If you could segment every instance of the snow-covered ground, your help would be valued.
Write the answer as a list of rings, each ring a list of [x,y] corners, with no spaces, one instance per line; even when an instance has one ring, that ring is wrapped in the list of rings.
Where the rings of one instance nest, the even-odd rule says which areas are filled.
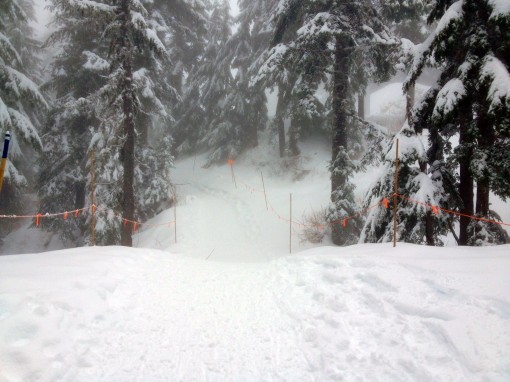
[[[395,249],[388,245],[366,245],[343,248],[324,247],[270,261],[248,262],[193,259],[189,256],[160,251],[122,248],[87,248],[32,255],[4,256],[0,258],[0,381],[74,381],[436,381],[510,381],[510,277],[510,246],[491,248],[431,248],[402,244]]]
[[[238,159],[234,165],[235,184],[228,164],[204,168],[206,155],[179,159],[171,178],[177,185],[177,238],[174,226],[141,227],[133,239],[137,249],[118,248],[84,248],[26,255],[0,256],[0,382],[49,381],[368,381],[510,381],[510,245],[491,248],[432,248],[398,243],[396,250],[390,245],[367,245],[339,248],[302,243],[298,225],[292,226],[292,252],[289,256],[290,193],[292,197],[292,220],[302,221],[304,214],[328,205],[330,184],[327,166],[330,158],[328,142],[310,141],[302,145],[302,156],[297,164],[278,160],[276,145],[262,136],[260,146]],[[27,228],[29,221],[25,227],[6,237],[2,253],[32,253],[61,248],[61,243],[41,230]],[[377,176],[377,168],[356,177],[358,203]],[[379,103],[392,100],[386,88],[372,97],[373,110],[385,110]],[[173,208],[150,220],[150,225],[175,221]],[[510,205],[496,199],[494,207],[509,223]],[[270,208],[266,209],[261,173],[263,177]]]

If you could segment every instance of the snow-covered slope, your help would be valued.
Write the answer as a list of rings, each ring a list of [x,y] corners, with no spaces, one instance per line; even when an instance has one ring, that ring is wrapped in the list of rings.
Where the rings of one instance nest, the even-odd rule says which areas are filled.
[[[367,245],[344,248],[325,247],[270,261],[249,263],[208,261],[154,250],[128,249],[119,247],[78,249],[35,255],[3,256],[0,260],[0,382],[36,381],[40,382],[73,381],[380,381],[508,381],[510,377],[510,280],[508,276],[510,246],[483,249],[431,248],[401,244],[395,249],[388,245]]]

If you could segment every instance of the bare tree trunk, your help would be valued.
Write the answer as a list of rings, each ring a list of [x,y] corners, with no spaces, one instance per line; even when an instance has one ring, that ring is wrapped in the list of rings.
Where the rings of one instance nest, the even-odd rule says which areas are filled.
[[[406,119],[408,120],[409,124],[411,124],[412,116],[412,110],[414,105],[415,99],[415,85],[413,84],[411,85],[410,85],[406,94]]]
[[[482,177],[476,181],[477,182],[476,215],[487,218],[489,214],[489,205],[490,183],[488,171],[485,171]],[[477,123],[479,134],[478,144],[479,148],[488,152],[494,143],[495,142],[494,133],[486,114],[485,110],[478,110],[478,116]]]
[[[348,139],[347,138],[347,118],[348,86],[349,80],[350,42],[347,38],[339,36],[336,40],[333,82],[333,119],[332,160],[334,163],[341,148],[347,148]],[[335,191],[344,187],[348,179],[339,173],[332,173],[331,178],[331,200],[335,203],[334,196]],[[337,246],[342,244],[341,230],[336,223],[332,229],[332,240]]]
[[[466,147],[464,154],[460,159],[459,173],[460,177],[459,192],[460,197],[463,203],[463,207],[460,213],[467,215],[473,215],[473,200],[474,196],[473,187],[473,177],[470,168],[470,164],[473,152],[472,148],[468,147],[470,141],[467,121],[462,120],[460,124],[460,130],[459,145]],[[469,234],[468,230],[470,221],[468,217],[460,216],[459,246],[464,246],[468,245],[469,238]]]
[[[332,159],[333,163],[336,159],[341,147],[347,148],[347,117],[346,108],[348,100],[349,64],[349,51],[348,53],[349,44],[345,38],[337,37],[335,55],[333,83],[333,119]],[[344,186],[347,179],[337,175],[332,175],[332,192]]]
[[[435,246],[433,227],[434,220],[433,219],[432,211],[428,210],[426,213],[425,220],[425,236],[427,245],[431,246]],[[425,162],[419,161],[420,171],[426,174],[427,172],[427,163]]]
[[[279,153],[281,158],[285,157],[285,148],[286,142],[285,135],[284,122],[282,116],[284,105],[284,99],[285,95],[282,87],[280,84],[279,88],[275,119],[275,123],[278,133]]]
[[[122,203],[123,219],[130,221],[134,220],[135,201],[134,196],[134,161],[135,139],[135,129],[134,114],[135,110],[134,99],[132,57],[132,47],[128,37],[128,29],[127,24],[130,19],[129,0],[123,0],[121,4],[121,34],[122,38],[121,47],[121,56],[122,68],[124,71],[124,78],[122,100],[123,100],[124,128],[125,141],[122,149],[123,169],[123,186]],[[132,247],[132,223],[127,224],[122,224],[121,233],[121,245]]]
[[[289,152],[291,156],[297,156],[301,153],[300,152],[298,145],[298,137],[299,127],[294,118],[291,118],[291,124],[289,128]]]
[[[360,91],[360,93],[358,93],[358,114],[359,118],[363,119],[364,121],[365,117],[365,95],[364,91]]]

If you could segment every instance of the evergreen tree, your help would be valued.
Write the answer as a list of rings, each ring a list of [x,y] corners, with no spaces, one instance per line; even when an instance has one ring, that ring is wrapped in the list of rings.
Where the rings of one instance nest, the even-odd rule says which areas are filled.
[[[208,23],[208,36],[205,48],[200,60],[193,68],[186,83],[186,88],[179,119],[174,127],[175,145],[179,152],[202,149],[208,147],[207,135],[210,127],[218,124],[225,100],[233,85],[233,79],[230,59],[219,54],[231,36],[232,19],[230,12],[228,1],[224,0],[215,2]]]
[[[430,3],[426,0],[386,0],[381,2],[382,15],[390,22],[391,28],[396,35],[409,40],[416,44],[422,42],[427,36],[423,33],[426,29],[424,23],[426,16],[430,11]]]
[[[144,4],[150,13],[150,18],[154,20],[157,24],[156,30],[162,41],[171,53],[171,65],[166,65],[166,73],[162,73],[171,86],[174,88],[179,96],[183,96],[184,92],[185,79],[194,69],[202,56],[209,31],[208,26],[210,4],[210,0],[174,0],[170,1],[166,0],[144,0]]]
[[[398,184],[397,197],[398,206],[397,215],[397,240],[407,242],[419,244],[427,243],[431,245],[438,245],[442,244],[438,236],[444,235],[448,229],[448,217],[436,210],[437,214],[433,225],[426,225],[426,219],[433,206],[435,207],[450,208],[452,202],[445,190],[453,180],[441,177],[440,169],[434,168],[433,177],[429,176],[420,168],[419,163],[427,162],[427,154],[420,135],[406,123],[387,148],[379,178],[374,184],[365,202],[365,208],[376,206],[379,202],[381,207],[372,209],[366,219],[360,238],[360,243],[378,243],[392,241],[394,232],[393,217],[393,206],[395,189],[396,153],[396,140],[399,140]],[[389,209],[384,208],[387,201]],[[432,233],[426,230],[432,228]],[[431,236],[433,243],[429,242]]]
[[[325,124],[327,109],[317,98],[317,89],[328,82],[327,71],[320,65],[321,59],[320,55],[308,55],[298,54],[292,49],[288,49],[288,45],[292,45],[292,41],[297,37],[297,31],[300,26],[301,18],[297,18],[280,33],[281,44],[276,47],[266,49],[260,57],[259,71],[252,81],[256,86],[277,89],[278,93],[276,112],[273,122],[273,127],[278,137],[280,157],[299,155],[298,140],[302,134],[316,134],[321,132],[325,133],[329,132],[327,124]],[[267,29],[271,30],[274,36],[278,20],[278,1],[271,12],[277,15],[271,17]],[[288,145],[285,133],[285,122],[288,122]]]
[[[103,86],[111,64],[102,58],[107,56],[108,47],[99,34],[104,22],[100,19],[84,17],[78,9],[62,9],[56,3],[49,8],[55,16],[54,24],[55,31],[46,42],[46,46],[55,45],[59,47],[51,64],[51,78],[44,86],[53,93],[54,100],[47,119],[42,130],[46,139],[45,149],[40,160],[39,188],[40,210],[49,212],[74,210],[84,208],[90,191],[87,187],[89,150],[88,144],[94,131],[98,128],[100,121],[99,111],[96,107],[91,96]],[[85,245],[87,215],[82,214],[72,219],[47,219],[42,226],[45,230],[60,233],[61,238],[66,244]]]
[[[345,229],[341,227],[342,217],[355,215],[356,207],[353,196],[353,185],[348,181],[356,167],[351,159],[360,145],[359,129],[355,129],[352,122],[357,120],[357,115],[354,111],[353,97],[357,90],[350,81],[354,76],[353,64],[356,54],[360,54],[366,67],[377,69],[369,75],[378,74],[381,79],[387,75],[386,69],[392,69],[385,65],[381,65],[385,60],[385,48],[396,43],[383,23],[373,2],[369,1],[356,2],[336,0],[330,0],[322,2],[303,2],[292,0],[281,0],[279,7],[279,19],[273,40],[274,52],[292,50],[297,57],[313,55],[315,59],[314,67],[322,67],[322,71],[331,73],[332,79],[330,87],[333,128],[331,172],[332,187],[331,196],[332,206],[330,210],[329,219],[333,226],[332,233],[333,243],[340,245],[356,242],[361,228],[360,218],[353,218]],[[295,37],[291,42],[283,43],[286,30],[297,22],[300,26]]]
[[[103,2],[55,0],[54,6],[58,16],[63,21],[53,37],[54,41],[65,41],[62,60],[55,63],[55,83],[61,88],[54,117],[49,123],[50,129],[56,129],[64,123],[71,128],[65,138],[73,142],[69,147],[64,146],[63,150],[74,150],[71,156],[61,158],[68,172],[64,173],[68,180],[81,189],[90,187],[90,163],[88,159],[88,150],[94,150],[96,158],[96,203],[100,208],[96,215],[96,232],[97,242],[103,244],[113,244],[120,242],[124,245],[131,245],[131,235],[135,219],[143,220],[154,215],[163,202],[168,199],[169,179],[168,169],[172,162],[169,150],[171,145],[169,137],[157,132],[158,128],[163,129],[171,118],[172,107],[168,104],[176,92],[162,76],[164,70],[159,57],[167,57],[166,49],[157,34],[165,34],[165,27],[154,18],[150,18],[149,11],[137,0],[128,0]],[[77,192],[75,197],[61,192],[60,196],[68,205],[90,203],[85,196],[86,192]],[[91,41],[90,45],[78,38],[85,26],[93,27],[89,30],[98,34],[87,35]],[[58,172],[59,163],[52,162],[48,172]],[[49,181],[45,188],[47,193],[57,188]],[[84,149],[82,144],[88,140],[90,144]],[[68,120],[81,125],[67,125]],[[135,154],[135,139],[139,142]],[[67,82],[70,86],[62,87]]]
[[[5,131],[10,130],[12,138],[8,165],[4,177],[4,183],[0,200],[0,208],[3,214],[15,214],[23,211],[23,194],[31,182],[34,164],[31,158],[35,157],[40,151],[42,147],[42,142],[38,130],[39,121],[43,111],[47,108],[47,104],[37,85],[30,77],[34,78],[30,73],[34,68],[35,56],[29,52],[29,47],[33,42],[28,24],[32,10],[32,2],[21,0],[5,0],[0,3],[0,129],[3,138]]]
[[[510,89],[509,60],[510,54],[509,33],[510,15],[508,8],[501,2],[490,0],[474,0],[456,1],[436,0],[433,5],[428,21],[438,20],[437,27],[422,45],[414,61],[406,87],[412,86],[429,60],[434,60],[442,70],[438,83],[415,110],[414,122],[418,129],[427,126],[434,131],[431,137],[448,141],[454,136],[459,137],[459,144],[451,157],[451,168],[459,167],[458,193],[462,202],[461,213],[465,215],[476,215],[484,219],[497,218],[490,209],[489,197],[491,189],[501,197],[508,197],[508,188],[500,186],[506,173],[501,171],[500,159],[508,159],[508,109],[510,105]],[[473,221],[461,215],[460,222],[459,245],[507,242],[508,238],[500,226],[480,221]],[[476,207],[474,203],[474,182],[477,183]],[[440,150],[447,145],[431,141]]]
[[[230,67],[235,73],[231,88],[224,100],[220,113],[209,123],[209,130],[204,139],[212,150],[209,159],[209,164],[236,157],[244,150],[258,145],[258,132],[266,127],[267,119],[266,99],[263,87],[250,86],[251,79],[257,73],[258,69],[254,63],[266,46],[269,32],[265,27],[271,7],[271,0],[264,0],[255,2],[247,0],[239,1],[240,13],[236,20],[238,24],[238,30],[225,44],[222,49],[218,52],[217,67],[230,62]]]

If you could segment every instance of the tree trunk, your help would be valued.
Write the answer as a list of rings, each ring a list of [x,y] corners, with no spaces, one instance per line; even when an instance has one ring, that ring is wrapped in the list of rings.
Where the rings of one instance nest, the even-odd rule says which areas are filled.
[[[495,141],[494,132],[489,121],[484,107],[482,106],[478,112],[477,126],[479,134],[478,147],[483,151],[489,153]],[[489,213],[489,199],[490,189],[489,170],[487,169],[477,181],[476,215],[487,218]]]
[[[428,210],[425,217],[425,236],[427,245],[432,246],[436,245],[435,244],[433,227],[434,219],[432,213],[432,211]],[[414,103],[415,97],[415,86],[413,83],[409,88],[406,94],[406,117],[407,121],[410,126],[413,124],[412,119],[412,111]],[[428,166],[427,161],[419,161],[419,165],[421,173],[427,174],[427,168]],[[418,129],[415,129],[417,134],[422,134],[422,128]]]
[[[364,120],[365,118],[365,94],[362,90],[359,94],[358,92],[358,117]]]
[[[428,210],[426,213],[425,218],[425,236],[427,245],[432,246],[436,245],[435,244],[433,226],[434,220],[433,222],[433,218],[432,211]],[[426,174],[427,172],[427,163],[425,162],[420,161],[419,163],[420,169],[421,172]]]
[[[285,155],[285,147],[286,143],[285,135],[284,122],[282,116],[284,105],[284,99],[285,95],[281,85],[279,86],[275,120],[275,124],[277,129],[278,135],[279,150],[280,158],[283,158]]]
[[[467,146],[471,143],[469,136],[468,127],[468,123],[466,120],[462,120],[460,124],[460,130],[459,145],[464,147],[464,154],[460,159],[459,173],[460,177],[459,192],[460,197],[463,203],[463,207],[460,213],[468,215],[473,215],[473,199],[474,195],[473,188],[473,177],[470,168],[470,164],[473,152],[472,148]],[[468,217],[460,216],[459,246],[464,246],[468,245],[469,238],[468,231],[470,220]]]
[[[349,70],[350,53],[347,48],[351,47],[347,38],[337,37],[335,49],[335,56],[333,82],[333,128],[332,151],[332,162],[336,159],[341,147],[347,148],[347,113]],[[340,176],[332,174],[332,185],[331,190],[332,192],[344,186],[347,180]]]
[[[411,124],[412,116],[412,112],[415,100],[415,85],[413,84],[411,85],[410,85],[406,94],[406,119],[408,120],[409,124]]]
[[[477,186],[476,209],[476,215],[481,217],[487,218],[489,213],[489,198],[490,188],[488,179],[484,179],[477,182]]]
[[[122,149],[123,167],[123,191],[122,200],[123,222],[121,230],[121,245],[132,247],[132,232],[133,226],[130,221],[134,220],[135,201],[134,194],[134,161],[135,139],[135,129],[134,116],[135,108],[134,99],[132,57],[132,47],[128,37],[128,30],[127,23],[130,19],[129,0],[123,0],[121,5],[122,11],[121,18],[122,22],[121,33],[122,38],[121,47],[121,60],[124,73],[123,93],[122,94],[124,119],[124,129],[125,141]]]
[[[335,45],[335,50],[333,82],[333,119],[332,156],[332,162],[334,163],[342,147],[347,148],[348,141],[347,136],[347,114],[348,92],[350,51],[351,43],[349,39],[342,36],[338,36]],[[338,173],[331,173],[331,199],[334,204],[335,200],[334,192],[338,189],[343,188],[348,180],[346,177]],[[341,230],[336,223],[332,228],[332,240],[337,246],[342,244]]]
[[[300,152],[298,145],[298,137],[299,127],[295,119],[296,118],[291,118],[291,122],[289,129],[289,152],[291,156],[297,156],[301,153]]]

